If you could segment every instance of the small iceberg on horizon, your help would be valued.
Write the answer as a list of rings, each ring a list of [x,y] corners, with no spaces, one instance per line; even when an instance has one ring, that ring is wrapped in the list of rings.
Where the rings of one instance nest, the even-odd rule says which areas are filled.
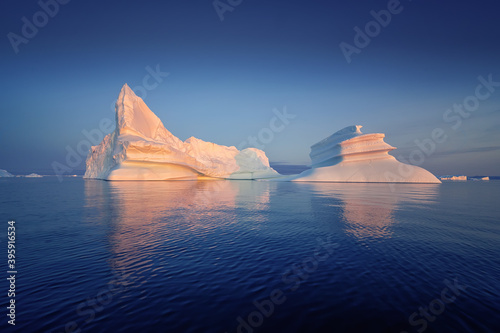
[[[443,181],[467,181],[467,176],[463,175],[442,175],[444,176],[439,176],[438,178]]]
[[[7,171],[3,169],[0,169],[0,177],[14,177],[14,175],[13,175]]]
[[[475,181],[488,181],[490,180],[489,176],[484,176],[482,177],[471,177],[470,180]]]
[[[35,173],[32,173],[23,177],[30,178],[40,178],[44,177],[40,175]]]

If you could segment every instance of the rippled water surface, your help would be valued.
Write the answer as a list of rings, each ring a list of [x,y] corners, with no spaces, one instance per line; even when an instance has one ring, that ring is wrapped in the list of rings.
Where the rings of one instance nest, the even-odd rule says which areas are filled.
[[[15,219],[17,241],[16,332],[251,332],[500,332],[500,182],[444,183],[440,185],[381,184],[283,183],[243,181],[108,182],[66,177],[61,183],[55,177],[0,179],[0,234],[6,267],[6,236],[8,219]],[[7,323],[6,309],[1,311],[0,332],[13,329]],[[2,277],[0,300],[6,306],[8,285]]]

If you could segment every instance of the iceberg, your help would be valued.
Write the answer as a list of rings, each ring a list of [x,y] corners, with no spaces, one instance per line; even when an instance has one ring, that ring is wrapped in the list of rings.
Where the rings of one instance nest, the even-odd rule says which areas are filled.
[[[180,180],[203,179],[231,179],[285,181],[359,182],[441,183],[439,179],[425,169],[398,161],[388,153],[396,148],[384,142],[385,133],[363,134],[360,125],[346,127],[312,146],[310,154],[312,168],[297,175],[283,176],[270,167],[268,158],[263,151],[255,148],[247,148],[242,150],[205,141],[192,137],[183,142],[165,128],[162,122],[126,84],[121,89],[115,108],[116,129],[105,137],[100,144],[92,147],[87,158],[84,178],[108,180],[163,180],[176,179]]]
[[[463,175],[443,175],[445,176],[441,176],[437,177],[441,180],[452,181],[467,181],[467,176]]]
[[[281,176],[270,167],[268,159],[263,151],[255,148],[247,148],[240,151],[233,146],[229,147],[215,144],[192,137],[183,142],[167,130],[162,122],[132,90],[125,84],[122,88],[115,106],[116,129],[106,136],[99,145],[91,147],[86,163],[86,170],[84,178],[89,178],[107,180],[155,180],[212,178],[235,179],[259,179],[277,177]]]
[[[25,177],[30,178],[41,178],[42,176],[38,174],[34,173],[32,173],[30,174],[25,176]]]
[[[2,169],[0,169],[0,177],[14,177],[14,175],[13,175],[7,171]]]
[[[381,133],[365,134],[361,132],[362,125],[346,127],[312,146],[310,154],[311,162],[311,169],[306,170],[298,175],[288,177],[282,180],[298,181],[345,182],[408,183],[442,183],[433,174],[420,167],[401,163],[388,153],[396,148],[384,142],[385,134]]]

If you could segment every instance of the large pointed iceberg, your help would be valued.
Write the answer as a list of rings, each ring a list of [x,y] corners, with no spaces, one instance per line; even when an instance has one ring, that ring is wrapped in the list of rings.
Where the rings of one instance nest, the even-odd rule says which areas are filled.
[[[234,147],[223,146],[208,142],[192,137],[183,142],[167,130],[161,121],[131,89],[126,83],[122,88],[116,103],[116,127],[114,131],[106,136],[98,146],[92,147],[87,158],[84,178],[93,178],[107,180],[155,180],[178,179],[196,179],[200,177],[235,179],[256,179],[276,177],[280,175],[269,166],[269,162],[264,152],[255,148],[248,148],[241,151]]]
[[[360,129],[361,125],[346,127],[312,146],[310,154],[311,162],[311,169],[307,170],[296,176],[288,177],[282,180],[301,181],[355,182],[387,182],[392,183],[396,182],[417,183],[440,183],[439,179],[425,169],[415,166],[402,163],[387,153],[396,148],[384,142],[385,133],[363,134]]]

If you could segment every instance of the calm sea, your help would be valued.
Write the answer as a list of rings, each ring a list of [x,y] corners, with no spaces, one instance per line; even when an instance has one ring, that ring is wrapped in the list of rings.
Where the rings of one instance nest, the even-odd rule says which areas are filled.
[[[66,178],[61,183],[54,177],[0,179],[0,258],[2,262],[0,331],[35,332],[413,332],[500,332],[500,181],[478,182],[450,182],[439,185],[318,183],[283,183],[248,181],[202,181],[112,182]],[[7,228],[10,219],[15,220],[16,234],[15,329],[8,321]]]

